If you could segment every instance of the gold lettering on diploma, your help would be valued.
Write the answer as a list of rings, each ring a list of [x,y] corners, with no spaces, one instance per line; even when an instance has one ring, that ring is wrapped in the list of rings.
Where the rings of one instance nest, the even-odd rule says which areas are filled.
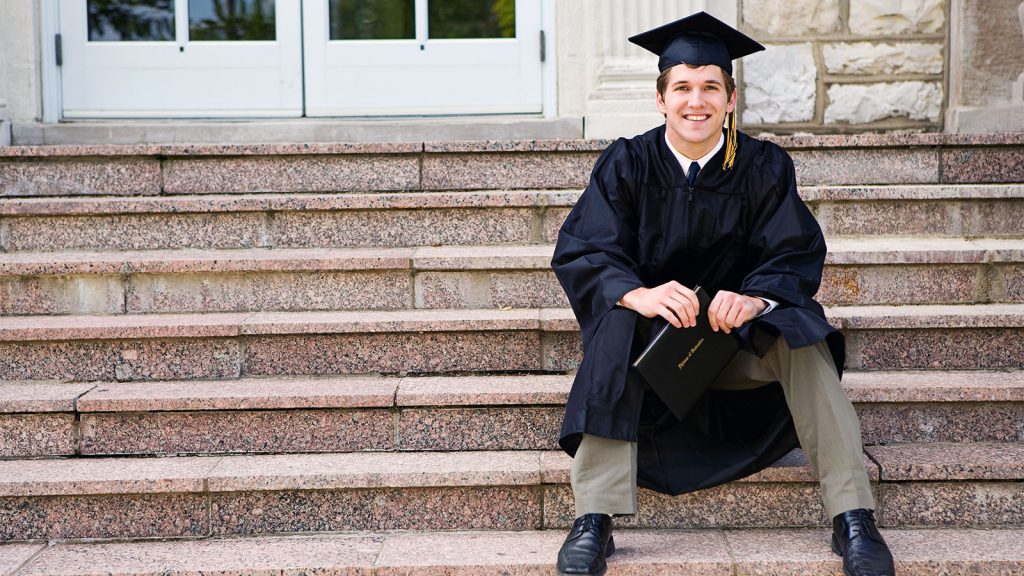
[[[678,370],[682,370],[692,357],[694,354],[704,342],[704,338],[702,338],[696,342],[694,346],[690,349],[687,355],[677,366]]]

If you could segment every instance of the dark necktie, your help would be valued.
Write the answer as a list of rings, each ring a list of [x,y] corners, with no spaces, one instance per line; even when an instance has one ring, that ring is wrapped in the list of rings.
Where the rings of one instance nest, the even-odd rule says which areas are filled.
[[[690,164],[687,176],[688,184],[689,189],[691,190],[695,187],[695,183],[700,167],[698,162],[695,161]]]

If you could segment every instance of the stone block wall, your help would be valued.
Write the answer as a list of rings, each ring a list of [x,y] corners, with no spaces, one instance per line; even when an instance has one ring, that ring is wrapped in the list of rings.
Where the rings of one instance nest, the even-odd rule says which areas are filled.
[[[767,50],[743,59],[741,78],[741,125],[749,132],[856,132],[885,130],[942,131],[946,97],[949,0],[740,0],[740,28],[766,46]]]

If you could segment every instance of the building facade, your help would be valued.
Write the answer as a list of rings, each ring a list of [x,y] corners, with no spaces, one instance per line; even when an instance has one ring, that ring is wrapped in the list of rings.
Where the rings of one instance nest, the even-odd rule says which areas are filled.
[[[52,131],[114,125],[126,129],[154,122],[167,126],[202,125],[226,135],[223,126],[276,120],[297,139],[317,123],[340,126],[322,139],[373,140],[375,135],[422,137],[413,126],[464,126],[456,137],[609,137],[632,135],[660,121],[652,98],[657,59],[625,41],[629,35],[703,9],[745,31],[769,48],[739,65],[741,126],[752,132],[797,133],[885,131],[1003,132],[1024,130],[1024,1],[1016,0],[538,0],[447,1],[427,0],[3,0],[0,35],[0,143],[43,143]]]

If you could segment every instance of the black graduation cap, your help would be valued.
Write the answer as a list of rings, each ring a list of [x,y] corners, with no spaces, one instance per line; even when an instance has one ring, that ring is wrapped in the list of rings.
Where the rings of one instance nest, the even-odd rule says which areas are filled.
[[[727,74],[732,75],[732,60],[763,50],[764,46],[737,30],[707,13],[703,11],[630,37],[629,41],[659,55],[659,70],[663,71],[678,64],[684,63],[696,66],[715,64],[722,68]]]

